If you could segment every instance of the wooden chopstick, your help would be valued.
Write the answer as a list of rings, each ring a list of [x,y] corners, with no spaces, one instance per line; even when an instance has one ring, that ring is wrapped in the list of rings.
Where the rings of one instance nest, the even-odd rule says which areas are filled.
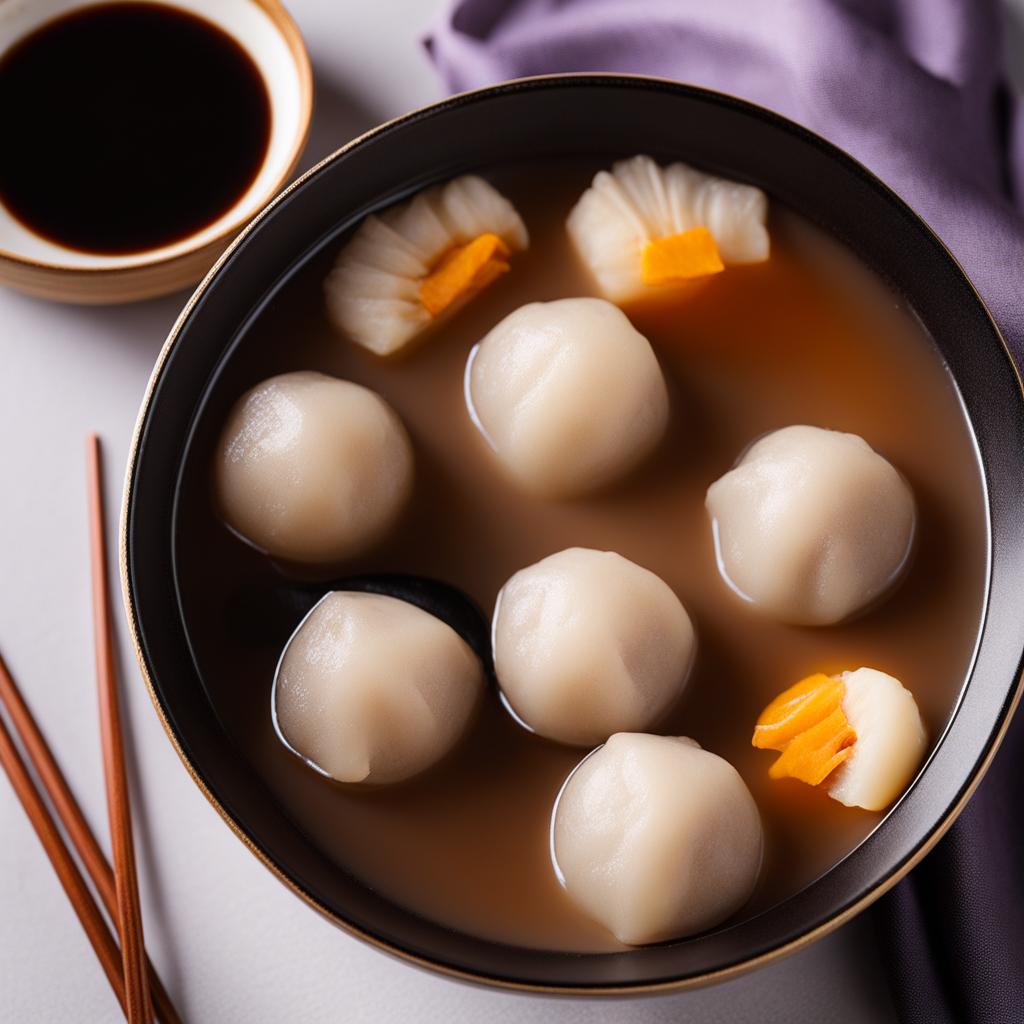
[[[72,858],[7,729],[0,719],[0,760],[48,856],[114,991],[122,1008],[126,1013],[125,990],[120,956],[117,945],[98,907]]]
[[[114,874],[60,768],[10,672],[0,655],[0,702],[5,706],[12,724],[32,765],[103,904],[112,921],[117,921],[117,904]],[[147,972],[154,1005],[159,1019],[164,1024],[183,1024],[152,963],[147,958]],[[112,944],[118,979],[123,978],[119,951],[105,924],[100,920]]]
[[[114,867],[117,913],[116,918],[120,939],[125,991],[125,1010],[129,1024],[151,1024],[153,1013],[147,975],[144,966],[145,954],[132,834],[129,795],[125,767],[109,607],[99,437],[90,433],[86,444],[93,597],[94,636],[100,712],[100,726]]]

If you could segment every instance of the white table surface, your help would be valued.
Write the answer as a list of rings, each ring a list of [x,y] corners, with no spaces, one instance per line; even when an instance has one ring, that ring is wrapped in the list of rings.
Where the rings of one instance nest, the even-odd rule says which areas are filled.
[[[121,648],[147,946],[184,1019],[199,1022],[516,1022],[520,1024],[703,1022],[883,1022],[895,1019],[869,921],[856,921],[791,958],[735,981],[690,993],[628,1001],[572,1001],[520,996],[468,987],[407,967],[346,936],[296,899],[237,841],[190,780],[162,731],[120,627]],[[119,308],[74,308],[41,302],[0,288],[0,648],[23,688],[98,835],[106,833],[92,656],[82,440],[88,430],[100,431],[106,446],[110,546],[114,551],[118,502],[131,431],[152,363],[185,295]],[[57,881],[9,787],[0,780],[0,1022],[117,1021],[119,1009]],[[317,108],[305,167],[365,128],[442,95],[417,41],[438,3],[424,0],[377,0],[373,3],[293,0],[290,5],[307,40],[316,75]],[[1010,38],[1018,57],[1024,56],[1024,33],[1017,28]]]

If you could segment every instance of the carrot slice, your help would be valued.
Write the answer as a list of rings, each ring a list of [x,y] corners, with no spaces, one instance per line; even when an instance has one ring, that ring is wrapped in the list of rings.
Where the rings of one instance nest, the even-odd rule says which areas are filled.
[[[792,777],[812,785],[818,785],[849,757],[857,737],[842,708],[845,685],[841,679],[817,673],[802,680],[782,693],[765,708],[758,720],[752,739],[755,748],[780,750],[781,754],[768,772],[772,778]]]
[[[432,316],[438,316],[460,298],[467,298],[485,287],[510,269],[508,261],[509,249],[500,237],[492,233],[483,233],[468,243],[449,250],[431,272],[420,282],[419,295],[421,303]]]
[[[724,268],[714,237],[706,227],[699,226],[674,235],[656,239],[645,246],[642,256],[642,274],[644,282],[649,285],[657,285],[720,273]]]

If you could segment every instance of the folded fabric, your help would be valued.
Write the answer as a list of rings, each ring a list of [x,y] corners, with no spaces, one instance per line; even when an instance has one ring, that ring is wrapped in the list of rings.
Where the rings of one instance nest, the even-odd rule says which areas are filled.
[[[619,71],[666,77],[718,89],[765,105],[807,126],[849,152],[896,190],[935,230],[967,270],[997,320],[1019,362],[1024,358],[1024,220],[1013,202],[1024,202],[1024,119],[1005,86],[999,4],[991,0],[691,0],[453,0],[425,43],[446,83],[455,91],[534,74],[570,71]],[[1018,721],[967,809],[945,839],[874,911],[900,1014],[907,1022],[1024,1022],[1024,819],[1016,808],[1017,781],[1024,770],[1024,729]]]

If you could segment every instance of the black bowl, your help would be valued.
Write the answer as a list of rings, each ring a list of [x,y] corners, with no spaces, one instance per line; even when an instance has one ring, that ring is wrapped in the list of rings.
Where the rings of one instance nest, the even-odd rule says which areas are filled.
[[[1019,380],[991,317],[961,269],[923,222],[885,186],[843,152],[781,117],[727,96],[664,81],[604,75],[568,75],[513,82],[442,102],[370,132],[323,161],[266,208],[235,241],[190,299],[159,357],[139,418],[127,479],[121,554],[126,607],[142,670],[169,736],[193,778],[235,833],[284,883],[337,924],[402,958],[466,979],[525,989],[594,994],[680,987],[727,976],[796,948],[847,920],[894,884],[947,830],[989,764],[1018,697],[1024,637],[1018,590],[1024,575],[1024,407]],[[291,821],[222,730],[193,663],[176,595],[173,529],[186,445],[202,402],[249,319],[298,268],[364,214],[426,185],[487,164],[526,157],[635,154],[689,160],[711,171],[758,185],[841,240],[905,296],[931,334],[960,390],[983,463],[989,519],[989,587],[977,655],[959,706],[916,783],[873,833],[844,860],[800,893],[754,918],[687,941],[619,953],[576,955],[505,946],[457,932],[404,910],[337,869]]]

